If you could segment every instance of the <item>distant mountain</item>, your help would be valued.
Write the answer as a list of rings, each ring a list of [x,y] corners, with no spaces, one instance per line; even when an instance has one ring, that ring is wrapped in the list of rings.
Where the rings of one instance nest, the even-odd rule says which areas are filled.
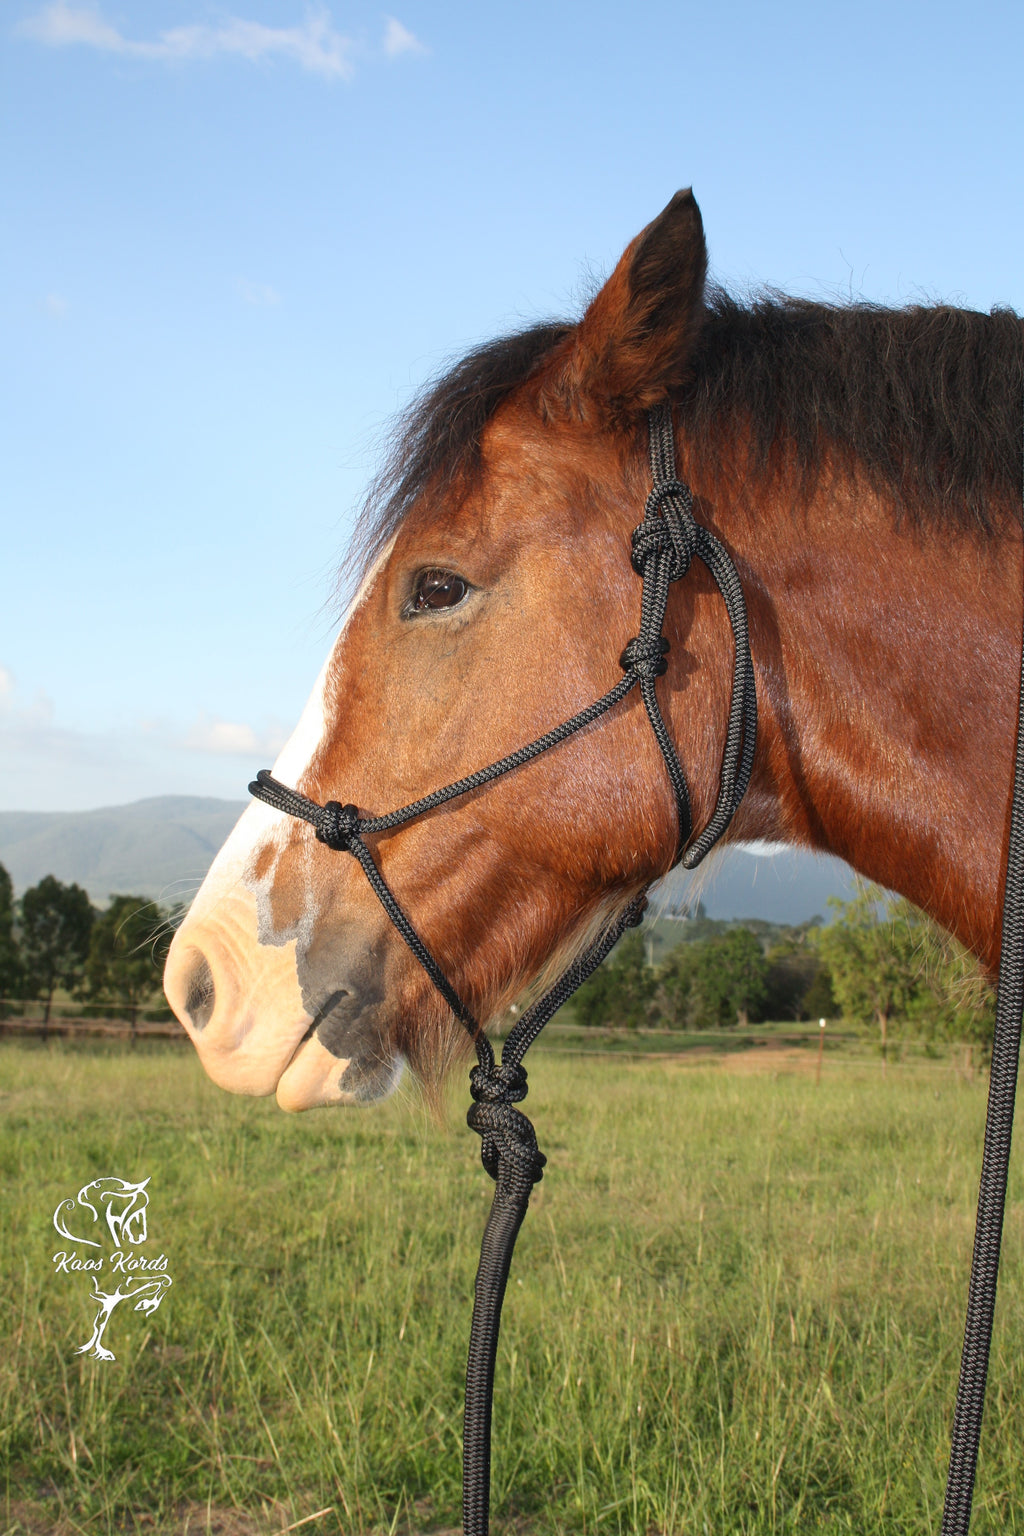
[[[816,915],[827,917],[827,900],[830,895],[849,900],[857,877],[849,865],[838,859],[799,849],[780,849],[771,853],[753,852],[745,846],[727,847],[709,856],[707,863],[692,874],[679,868],[663,880],[652,901],[653,910],[681,910],[701,900],[708,916],[716,919],[757,918],[782,924],[798,924]]]
[[[164,901],[186,900],[193,894],[245,805],[220,799],[168,796],[87,812],[0,812],[0,861],[8,870],[19,893],[47,874],[80,884],[100,904],[117,892],[143,895]],[[767,856],[741,848],[728,848],[708,860],[708,868],[692,875],[676,870],[663,884],[654,908],[678,909],[701,897],[708,915],[717,918],[757,917],[782,923],[797,923],[825,912],[828,895],[848,896],[855,877],[842,861],[797,850],[786,850]]]
[[[114,893],[139,894],[169,903],[187,899],[196,891],[215,855],[246,805],[212,798],[167,796],[86,812],[0,812],[0,861],[7,869],[19,893],[47,874],[83,886],[94,901],[103,903]]]

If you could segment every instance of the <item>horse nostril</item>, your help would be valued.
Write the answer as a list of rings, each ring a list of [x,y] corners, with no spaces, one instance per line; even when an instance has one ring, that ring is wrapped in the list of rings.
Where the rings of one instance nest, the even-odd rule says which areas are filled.
[[[206,958],[199,950],[193,951],[195,958],[188,982],[184,1007],[195,1030],[200,1031],[206,1027],[213,1013],[215,1004],[215,986],[212,972]]]

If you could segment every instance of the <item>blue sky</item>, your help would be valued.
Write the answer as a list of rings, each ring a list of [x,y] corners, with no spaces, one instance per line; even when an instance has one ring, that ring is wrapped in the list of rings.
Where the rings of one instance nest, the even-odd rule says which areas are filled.
[[[239,797],[295,720],[332,637],[334,575],[384,422],[446,358],[499,330],[545,316],[569,314],[679,185],[693,184],[704,214],[715,276],[738,289],[764,282],[805,294],[1024,306],[1024,8],[1017,4],[685,4],[395,2],[397,8],[257,0],[7,4],[0,6],[2,433],[4,527],[0,600],[0,809],[77,809],[173,792]]]

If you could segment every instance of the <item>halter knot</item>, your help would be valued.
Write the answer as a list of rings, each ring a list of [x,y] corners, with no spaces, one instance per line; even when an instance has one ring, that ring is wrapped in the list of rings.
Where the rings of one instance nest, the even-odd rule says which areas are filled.
[[[528,1117],[512,1106],[526,1097],[527,1089],[526,1070],[520,1065],[497,1063],[487,1069],[478,1065],[471,1070],[470,1089],[474,1101],[467,1114],[467,1124],[482,1137],[481,1158],[485,1170],[497,1182],[502,1162],[506,1165],[514,1184],[526,1190],[541,1179],[546,1159],[539,1149],[534,1128]]]
[[[644,520],[635,528],[631,537],[631,561],[634,571],[642,577],[648,560],[656,553],[666,553],[670,558],[668,577],[670,583],[679,580],[687,573],[698,545],[698,530],[692,514],[692,495],[687,486],[674,478],[659,483],[650,494],[645,505]]]
[[[518,1103],[527,1097],[528,1090],[526,1069],[520,1064],[498,1062],[488,1068],[478,1064],[472,1070],[470,1076],[470,1090],[474,1101],[489,1103]]]
[[[655,678],[664,675],[667,669],[666,657],[670,648],[668,640],[661,634],[649,637],[639,636],[629,640],[620,657],[620,664],[625,671],[634,671],[641,677]]]
[[[322,808],[315,827],[316,838],[334,851],[351,851],[352,838],[358,833],[359,818],[356,806],[352,804],[343,805],[336,801],[329,801]]]

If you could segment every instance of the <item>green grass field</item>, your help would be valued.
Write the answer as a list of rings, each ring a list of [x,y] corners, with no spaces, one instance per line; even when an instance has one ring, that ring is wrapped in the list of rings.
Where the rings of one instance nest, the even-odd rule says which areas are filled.
[[[266,1532],[423,1533],[458,1524],[461,1384],[476,1249],[490,1194],[457,1084],[449,1127],[432,1125],[410,1094],[376,1109],[284,1117],[271,1103],[230,1098],[208,1083],[191,1053],[151,1043],[131,1053],[96,1042],[0,1043],[0,1298],[0,1532]],[[984,1086],[945,1062],[891,1067],[884,1081],[876,1058],[827,1056],[822,1084],[780,1055],[773,1072],[549,1052],[535,1060],[529,1106],[550,1164],[520,1236],[499,1356],[494,1481],[495,1532],[732,1536],[736,1533],[936,1533],[939,1521],[984,1112]],[[150,1253],[166,1251],[175,1285],[152,1318],[121,1308],[110,1328],[116,1364],[76,1357],[94,1314],[85,1277],[52,1274],[54,1206],[94,1176],[151,1177]],[[1020,1178],[1014,1179],[975,1521],[975,1534],[1024,1532],[1024,1312]]]

